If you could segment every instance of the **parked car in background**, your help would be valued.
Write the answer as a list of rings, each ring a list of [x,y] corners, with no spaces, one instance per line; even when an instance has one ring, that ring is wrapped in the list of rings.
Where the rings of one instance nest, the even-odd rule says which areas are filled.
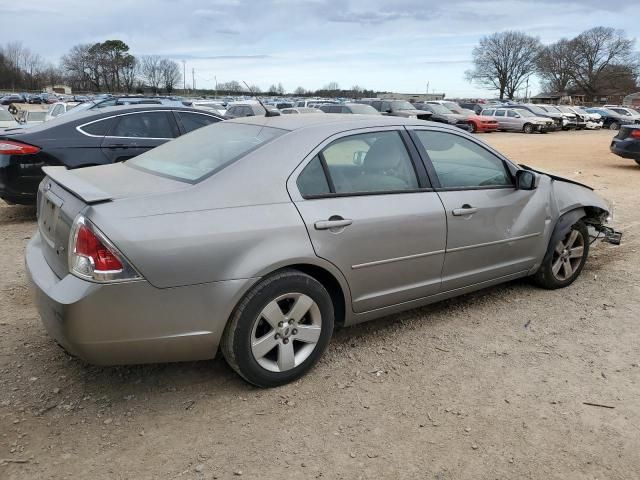
[[[597,113],[601,116],[603,123],[603,128],[607,128],[611,130],[619,130],[620,126],[625,124],[629,122],[626,117],[614,111],[607,108],[601,107],[595,107],[591,108],[587,108],[586,111],[590,113]]]
[[[621,126],[616,136],[612,140],[610,147],[611,152],[623,158],[634,160],[640,166],[640,125],[624,125],[626,126]]]
[[[515,108],[527,110],[539,117],[550,119],[553,121],[553,127],[548,130],[550,131],[561,130],[563,125],[563,121],[564,117],[560,112],[551,112],[544,110],[537,105],[533,104],[512,104],[508,105],[503,105],[502,108]]]
[[[429,101],[428,104],[437,104],[445,107],[455,114],[463,116],[466,120],[468,124],[468,129],[473,133],[490,132],[497,131],[498,127],[498,122],[493,118],[476,114],[474,110],[465,109],[455,102],[449,101]]]
[[[48,167],[39,192],[38,230],[26,247],[25,262],[36,305],[47,332],[70,353],[92,363],[104,365],[212,359],[220,348],[229,365],[247,381],[261,387],[274,387],[297,380],[316,364],[329,344],[335,326],[357,324],[526,276],[545,290],[567,287],[579,277],[589,255],[589,228],[605,232],[610,206],[588,187],[571,180],[519,166],[473,136],[456,129],[412,119],[370,116],[285,115],[237,119],[212,125],[121,164],[68,171],[60,167]]]
[[[414,103],[415,107],[420,110],[431,114],[430,121],[452,125],[465,130],[470,131],[471,127],[467,119],[467,115],[462,115],[454,113],[450,110],[442,105],[438,104],[424,103]]]
[[[38,124],[43,123],[46,121],[47,112],[43,110],[20,110],[16,116],[18,122],[26,127],[31,127]]]
[[[5,109],[0,108],[0,129],[12,128],[13,127],[18,127],[19,125],[14,116]]]
[[[324,113],[324,111],[320,109],[316,108],[304,107],[295,107],[293,108],[286,108],[281,110],[282,115],[283,114],[307,114]]]
[[[31,204],[35,203],[38,183],[43,179],[42,167],[49,165],[62,165],[68,168],[74,168],[120,162],[132,158],[172,139],[206,125],[220,121],[221,117],[202,111],[186,107],[146,106],[111,107],[75,115],[62,115],[51,121],[26,129],[0,131],[0,198],[10,203]]]
[[[48,110],[46,116],[45,121],[51,120],[65,113],[80,104],[77,102],[58,102],[51,105]]]
[[[564,115],[568,115],[572,116],[575,120],[576,124],[576,129],[581,130],[586,128],[587,121],[585,116],[581,113],[577,113],[576,111],[568,106],[564,105],[554,106]]]
[[[575,114],[571,113],[562,112],[558,107],[551,105],[543,105],[541,104],[537,106],[546,112],[551,113],[560,114],[562,117],[562,130],[567,130],[576,129],[578,126],[577,122],[577,118]]]
[[[585,129],[601,129],[603,125],[602,118],[600,114],[596,113],[589,113],[585,108],[577,106],[572,106],[568,107],[577,114],[582,116],[585,121]]]
[[[243,117],[247,117],[259,115],[265,115],[266,111],[264,107],[257,101],[242,101],[238,102],[232,102],[227,105],[227,110],[224,116],[225,119],[229,119]],[[265,105],[266,108],[273,110],[277,110],[273,105]]]
[[[11,95],[6,95],[0,98],[0,104],[3,105],[8,105],[15,104],[26,103],[26,99],[20,95],[16,94],[9,94]]]
[[[207,110],[222,116],[226,113],[227,108],[222,103],[209,100],[193,100],[190,106],[200,109]]]
[[[546,133],[554,128],[552,119],[540,117],[525,109],[509,108],[500,107],[502,108],[491,108],[483,110],[481,115],[493,117],[499,122],[499,130],[512,131],[518,131],[530,134],[535,132]]]
[[[479,116],[483,109],[488,107],[488,105],[484,103],[460,103],[459,106],[465,109],[474,111]]]
[[[423,120],[429,120],[431,116],[431,112],[423,111],[416,109],[415,106],[408,102],[403,100],[394,100],[364,99],[356,102],[356,103],[369,105],[384,115],[408,118],[417,118]]]
[[[640,113],[633,109],[625,107],[619,107],[610,107],[610,111],[611,110],[627,118],[630,124],[640,123]]]
[[[326,113],[358,114],[375,115],[380,115],[381,113],[373,107],[369,105],[354,103],[346,103],[342,104],[329,104],[320,106],[319,109]]]

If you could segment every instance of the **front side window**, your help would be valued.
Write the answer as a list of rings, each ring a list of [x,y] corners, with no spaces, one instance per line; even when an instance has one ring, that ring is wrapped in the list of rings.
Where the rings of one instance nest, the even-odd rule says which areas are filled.
[[[506,111],[504,110],[496,110],[495,115],[497,117],[505,117]]]
[[[386,131],[354,135],[338,139],[325,148],[320,155],[321,160],[325,162],[332,187],[332,193],[343,194],[354,194],[372,192],[384,192],[413,190],[418,188],[418,183],[414,167],[404,144],[398,132],[392,131]]]
[[[518,115],[518,113],[512,110],[509,110],[507,113],[508,117],[516,118]]]
[[[117,118],[116,123],[108,135],[114,137],[139,138],[156,138],[161,139],[170,138],[174,138],[178,136],[173,119],[168,116],[166,112],[143,112],[133,114],[123,115]]]
[[[281,129],[262,126],[223,122],[219,122],[205,129],[199,129],[188,135],[166,143],[128,161],[124,164],[155,174],[193,183],[196,183],[211,175],[263,145],[287,132]]]
[[[427,152],[442,187],[449,188],[501,187],[513,186],[513,181],[502,160],[476,143],[463,137],[449,133],[426,131],[416,131],[416,136]]]

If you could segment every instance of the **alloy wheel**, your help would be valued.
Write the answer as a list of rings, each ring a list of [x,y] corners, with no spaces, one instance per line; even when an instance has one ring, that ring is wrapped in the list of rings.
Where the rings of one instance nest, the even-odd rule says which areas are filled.
[[[554,250],[552,261],[552,272],[555,278],[560,281],[565,281],[571,277],[580,267],[583,261],[585,243],[585,239],[580,231],[576,230],[571,230],[563,240],[559,241]]]
[[[251,351],[256,362],[264,369],[274,372],[284,372],[295,368],[303,363],[313,352],[320,338],[322,326],[322,316],[319,308],[315,301],[310,297],[301,293],[287,293],[272,300],[265,306],[254,322],[251,335]]]

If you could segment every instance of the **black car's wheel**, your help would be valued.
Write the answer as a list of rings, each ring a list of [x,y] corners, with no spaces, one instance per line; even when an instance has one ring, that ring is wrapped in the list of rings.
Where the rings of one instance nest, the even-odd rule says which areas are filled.
[[[614,121],[609,125],[609,129],[612,130],[616,131],[619,130],[620,126],[619,123]]]
[[[477,133],[477,127],[475,123],[473,122],[469,122],[469,126],[468,129],[470,133]]]
[[[589,236],[587,227],[582,221],[578,221],[571,228],[567,234],[553,245],[549,245],[549,248],[538,271],[533,277],[534,282],[541,287],[549,289],[556,289],[565,287],[573,283],[580,274],[586,262],[589,251]]]
[[[524,133],[528,134],[532,134],[535,130],[534,126],[532,124],[528,123],[524,125],[523,128]]]
[[[222,352],[229,365],[248,382],[261,387],[275,387],[291,382],[302,376],[316,363],[327,347],[333,331],[334,313],[332,301],[326,289],[315,279],[299,271],[286,270],[267,278],[251,289],[236,308],[224,331],[221,346]]]

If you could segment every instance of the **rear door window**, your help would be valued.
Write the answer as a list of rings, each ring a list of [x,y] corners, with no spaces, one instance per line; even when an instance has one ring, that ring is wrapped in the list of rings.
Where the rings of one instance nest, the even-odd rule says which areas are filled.
[[[122,115],[116,118],[116,123],[110,131],[109,136],[113,137],[130,138],[164,139],[176,138],[179,134],[176,124],[172,116],[169,115],[170,112],[141,112],[132,114]]]
[[[114,120],[114,117],[107,118],[82,125],[77,128],[84,133],[93,136],[105,136],[110,128]]]
[[[199,128],[218,122],[219,120],[218,118],[208,115],[204,114],[187,112],[175,112],[180,120],[186,134]]]

